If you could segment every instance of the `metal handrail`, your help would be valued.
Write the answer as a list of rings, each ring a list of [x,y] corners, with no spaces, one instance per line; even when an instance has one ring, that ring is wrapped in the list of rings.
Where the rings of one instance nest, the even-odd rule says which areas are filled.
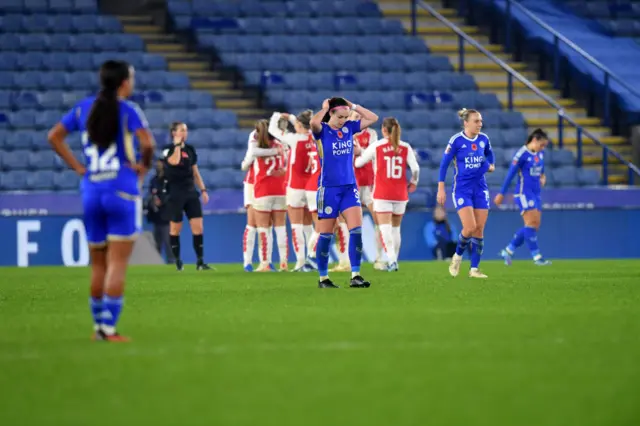
[[[446,18],[429,4],[421,0],[411,0],[412,24],[412,35],[417,35],[417,10],[419,6],[428,12],[458,35],[459,39],[459,71],[464,73],[464,45],[465,41],[489,58],[507,72],[508,92],[508,109],[513,110],[513,78],[517,80],[558,111],[558,144],[561,149],[563,143],[562,139],[564,119],[577,129],[577,166],[582,167],[582,135],[589,137],[599,146],[603,149],[602,158],[602,180],[604,185],[608,183],[608,155],[611,155],[629,168],[629,184],[633,184],[634,174],[640,176],[640,169],[636,166],[623,158],[619,153],[600,141],[597,137],[577,123],[574,119],[567,115],[561,105],[538,88],[525,77],[519,73]]]
[[[560,56],[559,41],[564,43],[587,60],[593,65],[599,68],[604,74],[605,99],[604,110],[604,123],[607,128],[610,124],[611,109],[610,106],[610,78],[616,81],[623,87],[640,99],[640,93],[598,60],[593,57],[565,36],[544,22],[528,9],[516,0],[506,0],[506,16],[507,14],[505,48],[510,52],[512,19],[511,10],[512,5],[516,7],[534,22],[544,29],[552,34],[554,38],[554,59],[553,63],[554,73],[554,88],[560,89]]]

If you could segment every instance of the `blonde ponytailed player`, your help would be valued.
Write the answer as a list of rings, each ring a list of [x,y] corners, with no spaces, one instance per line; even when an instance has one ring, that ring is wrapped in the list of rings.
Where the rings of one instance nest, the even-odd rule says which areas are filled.
[[[415,191],[419,176],[419,166],[412,148],[408,143],[400,140],[401,130],[399,123],[394,117],[388,117],[383,120],[382,130],[383,138],[372,144],[357,157],[355,161],[356,168],[361,168],[372,160],[374,168],[373,207],[378,219],[382,243],[388,259],[387,271],[398,271],[398,256],[401,244],[401,232],[400,227],[408,199],[408,193]],[[412,175],[409,185],[407,187],[406,172],[407,166],[411,169]]]
[[[288,213],[292,231],[292,243],[296,257],[295,273],[307,271],[305,267],[306,255],[306,244],[311,238],[310,228],[305,229],[305,215],[307,223],[311,221],[308,214],[309,206],[315,210],[315,192],[309,194],[306,190],[309,179],[313,177],[319,169],[319,160],[313,137],[310,131],[310,120],[313,114],[311,110],[301,112],[297,117],[291,114],[275,112],[272,116],[269,123],[269,134],[274,135],[287,146],[289,151],[288,160],[286,198]],[[286,119],[294,126],[296,133],[291,133],[280,129],[278,125],[282,118]]]

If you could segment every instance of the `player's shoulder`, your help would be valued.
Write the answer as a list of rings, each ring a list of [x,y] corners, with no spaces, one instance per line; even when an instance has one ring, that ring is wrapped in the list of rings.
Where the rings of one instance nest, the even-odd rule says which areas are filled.
[[[406,141],[402,140],[399,141],[399,146],[400,146],[404,147],[408,149],[412,149],[412,147],[410,143]]]
[[[130,113],[134,113],[140,115],[142,115],[142,110],[139,105],[135,102],[130,100],[124,99],[119,100],[121,108]]]
[[[450,137],[448,144],[451,145],[452,145],[456,144],[459,140],[463,138],[462,132],[458,132],[456,133]]]
[[[522,157],[522,156],[526,156],[528,154],[528,150],[525,144],[522,147],[518,148],[514,155],[514,159],[518,159]]]
[[[489,137],[486,133],[480,132],[478,136],[480,136],[478,137],[487,141],[489,141],[490,138]]]
[[[94,102],[96,98],[97,97],[93,95],[84,98],[78,101],[73,105],[72,109],[77,111],[85,109],[90,109]]]

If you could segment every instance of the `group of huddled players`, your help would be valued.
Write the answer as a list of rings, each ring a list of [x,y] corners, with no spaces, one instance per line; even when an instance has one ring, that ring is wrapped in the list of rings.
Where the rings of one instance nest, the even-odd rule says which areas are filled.
[[[319,270],[319,288],[337,288],[328,275],[329,252],[334,231],[338,232],[338,246],[344,260],[338,268],[351,270],[350,288],[368,288],[371,284],[362,277],[360,270],[362,254],[362,203],[373,213],[378,241],[377,268],[396,272],[401,239],[400,226],[410,191],[415,190],[419,176],[419,168],[412,147],[401,139],[400,123],[393,117],[383,119],[381,140],[369,127],[378,121],[378,116],[370,110],[341,98],[326,99],[318,112],[305,111],[298,115],[275,113],[269,121],[259,121],[249,139],[249,148],[241,168],[248,170],[245,189],[245,204],[248,209],[248,224],[244,235],[245,269],[250,270],[256,231],[259,239],[260,271],[271,271],[271,226],[275,228],[282,270],[287,269],[287,238],[285,216],[288,207],[297,259],[295,271]],[[126,100],[134,90],[134,70],[127,62],[109,60],[100,68],[100,91],[76,104],[49,132],[48,139],[53,149],[82,179],[83,218],[90,250],[92,271],[89,304],[94,324],[93,339],[114,342],[128,342],[116,329],[122,311],[126,272],[136,236],[142,231],[141,182],[150,169],[155,143],[144,114],[135,103]],[[489,194],[485,174],[496,169],[488,135],[481,133],[482,117],[478,111],[464,109],[459,113],[464,129],[452,137],[445,150],[440,169],[437,199],[443,206],[446,199],[445,180],[448,167],[452,160],[455,168],[452,197],[463,226],[449,270],[452,276],[458,275],[464,251],[470,249],[471,261],[470,278],[487,278],[478,269],[483,248],[483,230],[488,216]],[[526,240],[536,264],[547,264],[537,246],[537,232],[540,222],[540,191],[545,182],[543,151],[549,139],[539,128],[531,134],[526,143],[516,154],[501,192],[494,199],[499,206],[513,177],[518,174],[516,201],[520,206],[525,225],[501,253],[508,265],[516,248]],[[78,161],[64,140],[71,132],[82,132],[84,163]],[[282,118],[291,124],[296,131],[278,125]],[[383,249],[389,262],[385,265],[380,262]],[[407,166],[412,172],[408,183],[406,176]]]
[[[415,190],[419,177],[419,166],[414,151],[408,142],[401,140],[401,126],[397,119],[389,116],[382,121],[382,140],[370,126],[377,121],[377,116],[369,110],[341,98],[326,99],[321,110],[314,116],[311,109],[295,114],[275,112],[269,120],[259,120],[249,137],[247,152],[241,166],[247,173],[244,184],[244,205],[247,210],[247,224],[243,235],[244,270],[251,273],[256,236],[258,240],[259,272],[276,271],[272,261],[273,235],[275,230],[281,271],[288,271],[288,237],[286,227],[287,213],[291,224],[291,238],[296,258],[295,272],[320,271],[320,286],[330,287],[324,261],[318,259],[329,254],[327,249],[318,250],[318,241],[331,240],[333,233],[340,263],[330,271],[350,271],[358,277],[360,259],[349,253],[351,235],[361,233],[362,213],[361,206],[367,207],[375,224],[376,257],[373,268],[380,270],[397,271],[401,239],[401,224],[408,200],[408,194]],[[483,235],[488,216],[490,200],[485,174],[495,171],[494,156],[488,135],[481,132],[484,123],[478,110],[464,109],[458,112],[464,129],[452,136],[445,150],[440,167],[437,201],[444,206],[446,199],[445,181],[448,168],[453,161],[454,171],[452,200],[463,225],[449,270],[452,276],[458,275],[464,251],[468,250],[471,263],[469,276],[473,278],[487,278],[479,269],[484,243]],[[549,137],[538,128],[516,153],[501,191],[494,199],[496,206],[501,204],[513,178],[518,175],[516,200],[521,210],[525,225],[500,254],[509,265],[516,249],[526,240],[536,264],[545,265],[550,263],[543,258],[537,246],[537,232],[540,222],[540,191],[545,182],[543,152]],[[324,226],[319,231],[318,220],[331,219],[334,228]],[[355,252],[362,253],[361,237],[356,235]],[[353,227],[348,224],[349,208],[355,217]],[[411,178],[407,181],[406,168],[411,170]],[[388,260],[383,263],[383,252]],[[354,271],[353,259],[357,265]]]

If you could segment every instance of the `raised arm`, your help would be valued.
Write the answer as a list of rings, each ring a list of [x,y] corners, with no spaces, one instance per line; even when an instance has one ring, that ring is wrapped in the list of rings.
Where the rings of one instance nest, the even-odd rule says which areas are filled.
[[[360,114],[361,118],[360,121],[360,131],[364,130],[373,124],[377,122],[379,118],[378,115],[360,105],[354,104],[347,100],[348,106],[353,110]]]
[[[310,120],[310,125],[311,129],[314,134],[314,136],[318,134],[322,131],[322,120],[326,114],[329,110],[329,99],[325,99],[323,102],[322,107]]]

